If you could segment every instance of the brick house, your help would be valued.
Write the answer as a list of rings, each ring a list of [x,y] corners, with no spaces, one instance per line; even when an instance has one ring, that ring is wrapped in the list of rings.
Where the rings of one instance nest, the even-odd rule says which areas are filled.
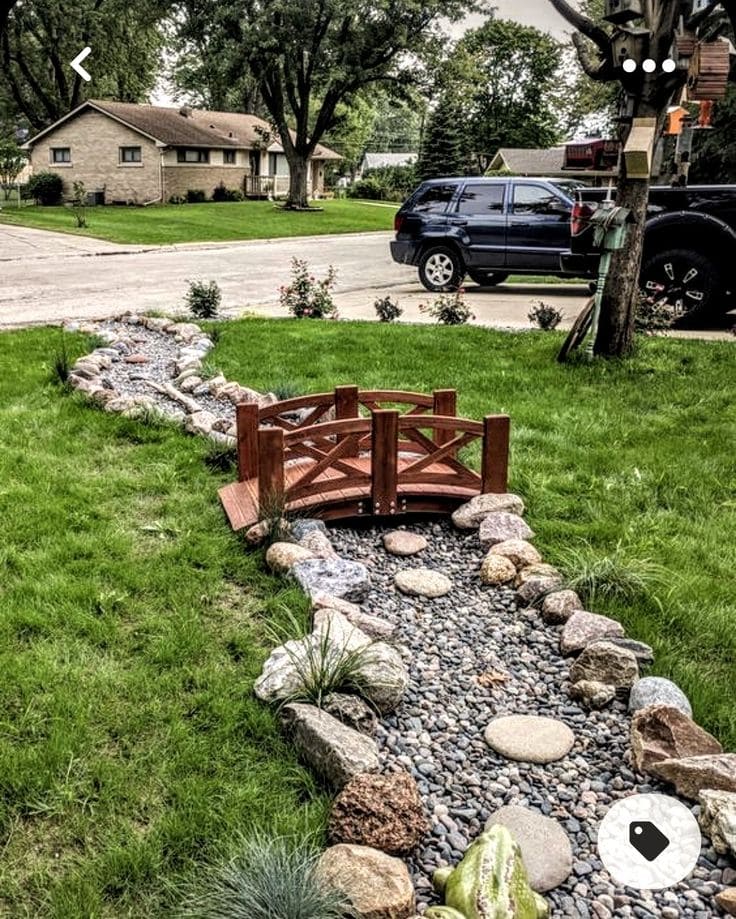
[[[23,145],[29,152],[32,172],[50,170],[62,175],[66,194],[70,194],[74,181],[83,181],[87,191],[106,203],[127,203],[146,204],[169,201],[173,196],[185,196],[188,190],[203,190],[208,200],[218,185],[239,190],[249,197],[279,196],[288,190],[289,169],[282,147],[271,135],[268,123],[253,115],[199,110],[185,106],[180,109],[142,104],[88,100]],[[308,181],[310,194],[318,196],[324,191],[324,163],[341,159],[338,154],[319,144],[311,159]]]

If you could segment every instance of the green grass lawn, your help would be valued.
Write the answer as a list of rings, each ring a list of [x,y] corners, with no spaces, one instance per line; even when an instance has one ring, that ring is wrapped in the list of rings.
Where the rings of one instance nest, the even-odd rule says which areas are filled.
[[[0,601],[0,916],[78,919],[160,916],[180,900],[177,884],[191,877],[201,859],[236,848],[237,834],[259,826],[282,831],[322,831],[326,801],[280,737],[275,715],[252,697],[252,683],[272,642],[263,625],[289,610],[305,612],[302,597],[263,574],[261,562],[228,529],[216,499],[216,487],[231,476],[209,472],[203,461],[205,445],[168,427],[149,427],[95,410],[48,383],[48,365],[60,332],[48,329],[0,335]]]
[[[394,211],[390,208],[373,206],[359,201],[345,199],[319,201],[322,211],[306,212],[289,212],[268,201],[248,201],[237,203],[213,203],[140,207],[94,207],[87,210],[87,228],[76,229],[73,213],[66,207],[25,207],[19,210],[11,206],[0,209],[0,222],[59,231],[103,239],[122,244],[144,244],[148,245],[261,239],[369,231],[392,230]]]
[[[307,391],[325,391],[337,384],[428,391],[435,387],[457,387],[461,413],[477,419],[490,412],[508,412],[512,419],[512,488],[524,496],[538,543],[548,561],[591,570],[610,557],[616,580],[635,577],[653,561],[657,577],[631,599],[596,599],[593,611],[609,613],[624,623],[630,635],[655,646],[658,673],[675,679],[691,697],[697,718],[736,751],[736,601],[732,577],[736,566],[736,449],[736,379],[733,372],[735,344],[659,339],[641,340],[634,360],[560,366],[554,360],[562,338],[556,333],[507,334],[484,329],[251,319],[225,325],[213,360],[229,376],[262,390],[284,385]],[[579,556],[573,565],[566,556],[571,551]]]

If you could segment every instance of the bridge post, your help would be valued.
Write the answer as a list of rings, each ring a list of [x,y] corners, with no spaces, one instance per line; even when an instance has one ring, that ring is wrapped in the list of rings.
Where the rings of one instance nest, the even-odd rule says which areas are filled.
[[[334,392],[334,403],[336,420],[359,418],[359,404],[358,400],[359,392],[358,387],[353,385],[337,386]],[[337,442],[341,442],[352,437],[355,444],[343,455],[355,457],[359,455],[359,439],[354,435],[338,435]]]
[[[243,402],[236,405],[237,447],[238,477],[240,482],[258,477],[258,457],[259,449],[258,440],[259,408],[257,403],[247,403]]]
[[[509,451],[510,419],[508,415],[489,415],[484,418],[484,431],[482,449],[481,493],[506,493],[508,485],[508,473]]]
[[[259,517],[262,518],[264,513],[268,516],[282,514],[285,497],[284,488],[284,430],[279,427],[260,427],[258,431],[259,497]]]
[[[448,389],[444,390],[434,390],[432,394],[433,398],[433,407],[432,414],[438,416],[447,416],[456,417],[457,413],[457,392],[453,389]],[[449,430],[438,429],[433,432],[433,440],[439,446],[443,445],[455,437],[456,432]],[[453,451],[451,455],[455,459],[457,455],[457,451]]]
[[[395,410],[375,410],[372,415],[371,456],[372,512],[376,515],[388,515],[397,513],[398,453],[399,423],[399,412]]]

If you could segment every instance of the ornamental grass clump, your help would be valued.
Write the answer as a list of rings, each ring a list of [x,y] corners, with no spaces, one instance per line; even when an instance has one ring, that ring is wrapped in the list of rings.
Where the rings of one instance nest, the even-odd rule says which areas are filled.
[[[433,318],[437,323],[449,325],[460,325],[476,318],[463,298],[465,290],[461,288],[454,293],[441,295],[431,304],[421,304],[419,308],[420,312],[425,313]]]
[[[310,271],[307,261],[294,257],[292,261],[292,279],[290,284],[280,287],[280,303],[293,317],[316,319],[337,318],[337,311],[332,296],[337,277],[336,269],[330,265],[324,278],[318,279]]]
[[[186,900],[179,912],[180,919],[355,919],[355,913],[344,893],[328,886],[319,878],[318,867],[320,851],[311,841],[281,837],[271,838],[260,832],[242,842],[240,854],[221,866],[213,866],[199,886]]]

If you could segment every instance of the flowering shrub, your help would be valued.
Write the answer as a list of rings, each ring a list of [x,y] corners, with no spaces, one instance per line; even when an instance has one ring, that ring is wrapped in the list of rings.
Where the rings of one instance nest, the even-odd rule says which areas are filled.
[[[389,323],[398,319],[403,314],[403,309],[399,306],[397,302],[388,297],[378,298],[374,301],[374,307],[378,316],[380,321]]]
[[[337,312],[331,294],[336,282],[337,273],[333,266],[329,266],[326,277],[318,280],[310,272],[306,260],[293,257],[292,262],[292,279],[289,285],[280,287],[280,304],[296,318],[337,318]]]
[[[464,324],[475,317],[467,304],[463,300],[464,289],[460,288],[454,293],[441,295],[431,304],[421,304],[418,309],[435,319],[438,323],[450,325]]]
[[[536,324],[541,330],[554,330],[562,319],[563,316],[560,310],[540,300],[533,301],[534,305],[528,314],[528,318],[531,323]]]

